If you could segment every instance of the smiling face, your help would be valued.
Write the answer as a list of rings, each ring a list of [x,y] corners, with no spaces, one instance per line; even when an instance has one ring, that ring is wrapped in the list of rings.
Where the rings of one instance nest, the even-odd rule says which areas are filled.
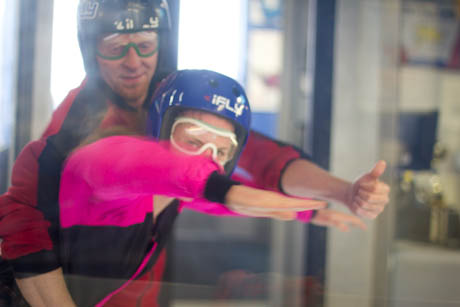
[[[186,111],[175,121],[171,134],[171,141],[174,149],[192,155],[203,155],[211,157],[218,163],[223,166],[227,162],[232,159],[235,153],[237,145],[234,126],[228,121],[215,115],[203,112],[195,111]]]
[[[100,39],[98,46],[98,51],[97,60],[101,76],[114,92],[124,98],[127,104],[136,108],[140,108],[147,96],[150,82],[156,70],[158,58],[158,52],[151,52],[158,49],[158,35],[154,32],[137,32],[130,34],[112,34]],[[125,55],[118,59],[114,59],[118,55],[123,55],[123,51],[127,51]]]

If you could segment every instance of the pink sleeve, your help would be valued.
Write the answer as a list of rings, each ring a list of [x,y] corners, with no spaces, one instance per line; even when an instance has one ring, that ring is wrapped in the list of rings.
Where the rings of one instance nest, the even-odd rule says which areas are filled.
[[[95,198],[99,200],[106,200],[135,197],[142,195],[157,194],[173,197],[188,197],[195,198],[202,197],[207,180],[211,173],[219,169],[218,165],[207,158],[202,156],[190,156],[175,154],[168,150],[163,145],[147,139],[129,136],[116,136],[103,139],[79,149],[68,158],[61,179],[61,195],[68,195],[70,190],[74,189],[77,182],[83,183]]]
[[[305,211],[297,212],[297,215],[296,220],[302,222],[307,223],[311,221],[312,215],[314,211],[312,210],[308,210],[310,211]]]

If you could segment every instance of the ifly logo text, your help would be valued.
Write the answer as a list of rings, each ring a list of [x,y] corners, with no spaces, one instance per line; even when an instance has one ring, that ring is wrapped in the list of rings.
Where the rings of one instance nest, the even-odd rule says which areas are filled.
[[[219,95],[214,95],[212,100],[212,104],[218,106],[218,110],[220,111],[224,109],[225,109],[234,113],[237,117],[242,115],[244,108],[244,101],[240,100],[237,100],[232,108],[231,104],[231,100],[227,98]]]
[[[79,14],[81,19],[93,19],[97,16],[97,12],[99,7],[99,2],[97,1],[83,1],[81,5],[79,10]]]

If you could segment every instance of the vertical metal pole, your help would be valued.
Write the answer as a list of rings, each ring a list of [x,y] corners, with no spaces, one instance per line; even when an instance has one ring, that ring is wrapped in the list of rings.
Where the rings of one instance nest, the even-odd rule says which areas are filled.
[[[18,56],[19,60],[18,65],[17,104],[16,108],[15,139],[15,157],[20,151],[31,138],[32,111],[33,93],[33,82],[35,62],[35,56],[37,12],[38,1],[34,0],[22,0],[20,3],[19,13],[21,17],[19,27],[19,39]]]
[[[311,1],[297,0],[285,0],[283,10],[283,30],[284,36],[282,84],[282,104],[279,115],[280,121],[278,133],[282,140],[299,145],[299,138],[295,136],[299,133],[295,115],[303,101],[299,101],[300,93],[300,83],[302,72],[302,65],[305,55],[305,45],[307,25],[306,17],[307,13],[307,4]],[[305,225],[297,222],[291,223],[272,221],[271,250],[271,271],[275,273],[271,279],[270,290],[270,306],[301,306],[301,287],[299,283],[294,283],[289,289],[283,286],[286,280],[300,277],[304,271],[305,245]]]
[[[332,113],[332,101],[334,62],[334,49],[336,6],[336,0],[322,0],[316,2],[315,8],[316,24],[315,29],[314,60],[312,82],[313,87],[312,94],[312,110],[311,149],[313,161],[322,168],[329,169],[331,147],[330,149]],[[308,235],[307,254],[305,275],[316,278],[321,284],[325,284],[327,230],[325,228],[321,228],[309,225],[308,230]],[[324,298],[319,298],[319,306],[324,306]]]
[[[379,8],[381,12],[380,25],[382,41],[380,45],[385,46],[385,52],[382,52],[382,58],[381,62],[382,70],[381,84],[382,92],[380,96],[379,106],[381,111],[380,118],[380,139],[385,140],[381,143],[397,139],[397,117],[399,105],[399,67],[401,24],[402,0],[390,0],[381,3]],[[391,298],[392,296],[390,284],[392,271],[390,266],[391,246],[393,244],[396,218],[396,201],[394,193],[392,193],[390,203],[385,210],[377,220],[377,230],[375,234],[375,242],[380,242],[375,247],[373,290],[373,300],[371,304],[376,307],[385,307],[391,305]],[[397,165],[398,156],[396,151],[390,151],[384,148],[379,148],[380,155],[392,166]],[[386,170],[385,181],[391,184],[392,191],[398,182],[395,172],[392,174],[391,170]]]
[[[328,16],[335,16],[335,2],[328,1],[318,4],[316,0],[285,0],[284,5],[284,45],[282,91],[282,105],[280,116],[279,134],[282,140],[293,143],[301,147],[307,152],[312,152],[312,144],[318,146],[316,142],[320,141],[317,130],[330,132],[330,126],[320,126],[324,117],[329,125],[331,114],[333,47],[334,31],[334,22]],[[313,235],[311,241],[308,227],[300,223],[291,223],[273,222],[272,233],[272,269],[275,273],[271,286],[270,306],[303,306],[307,303],[304,286],[302,282],[306,275],[313,275],[324,282],[326,237],[324,230],[315,228],[311,230]],[[316,157],[324,155],[329,159],[329,134],[325,139],[326,145],[316,150]],[[304,88],[313,88],[313,101],[302,92],[302,81],[307,82],[312,79],[312,84],[303,84]],[[282,287],[286,282],[293,279],[297,281],[290,288]],[[326,30],[321,32],[321,41],[317,35],[317,29],[327,24]],[[325,70],[317,70],[316,54],[321,55],[319,67]],[[311,121],[319,116],[322,120],[316,121]],[[331,48],[325,51],[321,48]],[[305,131],[306,127],[313,128]],[[311,136],[306,136],[311,132]]]
[[[37,6],[35,31],[36,35],[35,42],[35,47],[32,55],[35,59],[32,80],[32,90],[31,112],[30,139],[38,139],[45,129],[53,110],[53,103],[51,95],[51,71],[52,49],[53,16],[54,8],[54,0],[48,0],[46,1],[38,1]]]
[[[16,112],[17,78],[18,59],[17,56],[17,45],[13,42],[16,42],[18,35],[19,17],[18,19],[19,7],[18,2],[14,0],[6,0],[2,5],[4,10],[1,22],[3,28],[1,29],[2,35],[1,57],[0,62],[2,73],[3,74],[0,78],[0,83],[1,92],[0,103],[4,117],[0,118],[2,129],[6,129],[2,132],[5,139],[5,148],[0,148],[1,170],[0,178],[2,182],[0,185],[0,193],[5,192],[10,182],[12,166],[15,158],[15,134],[14,127],[15,123],[14,116]]]

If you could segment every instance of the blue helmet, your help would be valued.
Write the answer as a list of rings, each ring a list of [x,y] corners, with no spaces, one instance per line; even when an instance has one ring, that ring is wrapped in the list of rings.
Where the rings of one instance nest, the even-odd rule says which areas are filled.
[[[251,113],[249,103],[244,90],[239,83],[231,78],[216,72],[207,70],[180,70],[171,74],[162,81],[152,97],[152,104],[150,105],[147,122],[147,134],[153,136],[158,139],[168,139],[171,133],[172,126],[176,118],[182,113],[187,110],[194,110],[207,112],[218,116],[230,121],[234,126],[238,144],[238,147],[233,159],[226,163],[224,168],[227,174],[231,174],[235,167],[249,134]]]

